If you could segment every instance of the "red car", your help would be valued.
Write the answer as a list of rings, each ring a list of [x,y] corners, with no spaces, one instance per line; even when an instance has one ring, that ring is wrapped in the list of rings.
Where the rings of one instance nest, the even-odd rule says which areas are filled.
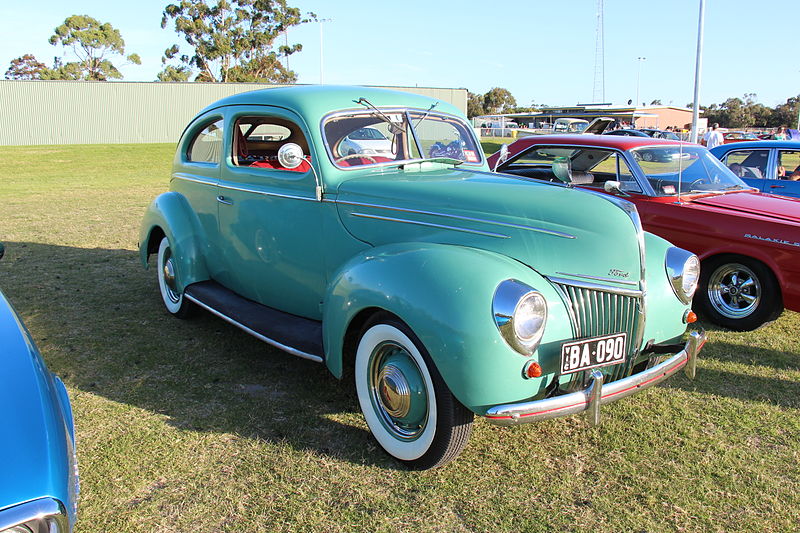
[[[738,131],[730,131],[723,134],[723,143],[726,144],[738,142],[751,141],[757,141],[761,139],[755,134],[748,132]]]
[[[637,208],[645,229],[697,254],[702,260],[701,279],[695,298],[695,308],[711,321],[728,328],[741,331],[754,329],[777,318],[784,308],[800,312],[800,200],[755,192],[702,146],[668,140],[636,137],[548,135],[522,138],[489,157],[490,169],[527,178],[552,182],[557,187],[578,186],[631,201]]]

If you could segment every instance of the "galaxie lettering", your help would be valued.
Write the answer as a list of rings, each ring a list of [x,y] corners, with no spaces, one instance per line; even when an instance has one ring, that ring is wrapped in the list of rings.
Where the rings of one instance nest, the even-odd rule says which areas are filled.
[[[790,246],[800,247],[800,242],[794,242],[783,239],[767,237],[764,237],[747,233],[745,233],[743,237],[753,239],[769,242],[787,245]]]

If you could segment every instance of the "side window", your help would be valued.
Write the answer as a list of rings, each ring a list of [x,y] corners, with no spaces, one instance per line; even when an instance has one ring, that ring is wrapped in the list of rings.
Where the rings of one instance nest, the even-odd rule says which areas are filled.
[[[753,178],[762,179],[766,177],[766,172],[768,156],[768,150],[738,150],[728,153],[725,159],[725,165],[737,176],[741,178]]]
[[[247,116],[238,118],[233,129],[233,136],[231,160],[234,166],[305,172],[310,169],[310,165],[304,160],[299,167],[290,169],[283,167],[278,160],[278,152],[285,143],[293,143],[299,145],[309,159],[309,145],[302,131],[298,125],[288,120],[279,117],[257,116]]]
[[[187,153],[187,160],[194,162],[219,163],[222,145],[223,120],[220,119],[208,125],[193,138],[189,146]]]
[[[641,188],[634,177],[624,158],[618,153],[613,153],[591,168],[594,179],[594,184],[599,186],[603,185],[605,181],[619,181],[621,190],[628,192],[633,192],[642,193]]]
[[[796,176],[800,175],[800,151],[780,150],[778,153],[778,169],[779,179],[796,179]],[[781,176],[781,169],[784,170]]]

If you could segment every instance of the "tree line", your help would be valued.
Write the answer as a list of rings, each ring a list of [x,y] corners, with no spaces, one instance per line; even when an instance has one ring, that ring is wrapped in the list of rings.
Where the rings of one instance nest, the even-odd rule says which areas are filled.
[[[316,15],[310,12],[305,15],[284,0],[183,0],[166,6],[162,14],[161,29],[171,26],[189,45],[188,50],[175,43],[166,49],[162,58],[163,69],[157,75],[157,81],[239,82],[295,83],[298,75],[284,66],[286,57],[303,49],[301,44],[277,45],[276,40],[290,28],[316,19]],[[120,32],[109,23],[103,23],[87,15],[72,15],[56,28],[48,43],[61,47],[65,56],[74,60],[66,62],[60,57],[55,57],[52,66],[48,66],[31,54],[24,54],[11,61],[5,75],[6,79],[39,80],[80,80],[103,81],[124,78],[113,61],[125,60],[125,64],[142,64],[138,54],[125,55],[125,43]]]

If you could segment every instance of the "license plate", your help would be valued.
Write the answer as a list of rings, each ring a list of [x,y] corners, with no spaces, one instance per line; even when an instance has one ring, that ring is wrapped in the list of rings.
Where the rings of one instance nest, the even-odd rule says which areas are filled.
[[[594,368],[618,364],[625,361],[626,347],[626,333],[619,333],[565,343],[562,345],[561,364],[561,374],[567,374]]]

